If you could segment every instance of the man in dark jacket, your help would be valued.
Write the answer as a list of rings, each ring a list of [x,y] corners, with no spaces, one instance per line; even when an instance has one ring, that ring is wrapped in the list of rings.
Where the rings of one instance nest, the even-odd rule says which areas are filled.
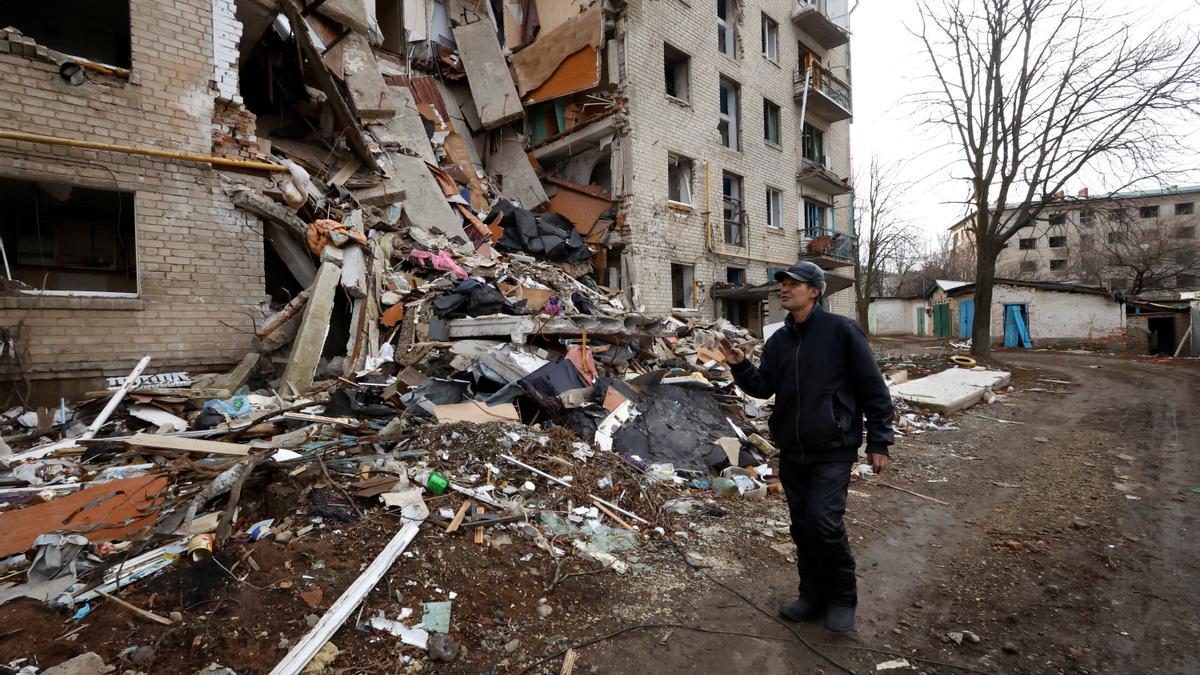
[[[863,331],[854,320],[826,311],[817,303],[825,289],[824,271],[811,262],[800,262],[775,277],[781,284],[781,306],[790,312],[781,328],[766,343],[758,368],[746,360],[743,352],[723,339],[721,346],[738,385],[748,394],[761,398],[776,397],[769,430],[781,450],[780,477],[788,502],[800,576],[799,599],[781,607],[781,613],[792,621],[824,619],[826,627],[839,633],[854,630],[854,615],[857,602],[855,566],[843,521],[852,464],[857,458],[866,417],[867,456],[874,471],[881,473],[888,463],[888,447],[893,441],[891,398]]]

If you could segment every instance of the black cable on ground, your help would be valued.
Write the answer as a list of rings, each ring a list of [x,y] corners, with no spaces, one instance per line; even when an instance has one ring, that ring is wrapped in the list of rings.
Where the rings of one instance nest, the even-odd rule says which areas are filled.
[[[791,641],[785,637],[778,637],[749,633],[705,628],[675,623],[642,623],[623,627],[608,634],[590,639],[570,646],[552,654],[547,655],[534,662],[521,671],[519,675],[524,675],[546,662],[562,657],[569,651],[573,649],[578,649],[610,639],[635,630],[662,628],[671,628],[711,634],[728,635],[746,637],[757,639],[783,641]]]

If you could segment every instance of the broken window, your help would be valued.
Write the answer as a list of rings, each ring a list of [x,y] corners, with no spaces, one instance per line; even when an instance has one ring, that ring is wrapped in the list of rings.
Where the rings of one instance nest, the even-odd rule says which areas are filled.
[[[742,285],[746,283],[746,272],[745,268],[735,267],[727,267],[727,283]]]
[[[718,50],[730,58],[737,58],[737,36],[738,14],[737,0],[717,0],[718,42]]]
[[[739,150],[740,128],[738,119],[739,115],[740,101],[739,85],[724,78],[720,78],[720,101],[719,122],[718,126],[721,138],[722,145],[733,150]]]
[[[694,298],[695,294],[694,287],[694,267],[690,265],[672,264],[671,269],[672,291],[672,308],[689,309],[695,306]]]
[[[671,97],[684,102],[690,102],[690,57],[685,53],[664,42],[665,85],[666,89],[666,94]]]
[[[1067,243],[1066,240],[1066,236],[1060,236],[1053,236],[1049,237],[1049,244],[1050,248],[1059,248],[1066,247]]]
[[[3,236],[4,261],[11,271],[12,277],[34,288],[49,291],[134,294],[138,292],[135,237],[134,193],[83,187],[62,183],[20,180],[4,178],[0,180],[0,202],[6,206],[0,213],[0,230]]]
[[[692,201],[691,193],[692,173],[692,160],[680,156],[668,155],[668,199],[676,203],[691,205]]]
[[[742,177],[724,171],[723,176],[723,210],[724,240],[726,244],[737,246],[743,246],[743,227],[744,215],[742,201]]]
[[[773,61],[778,61],[778,46],[779,28],[778,23],[764,13],[762,14],[762,54],[767,58]]]
[[[1050,262],[1050,270],[1065,270],[1067,266],[1067,259],[1052,259]]]
[[[1107,242],[1110,244],[1119,244],[1125,241],[1125,231],[1111,231],[1107,233]]]
[[[1188,202],[1186,203],[1176,203],[1174,206],[1174,211],[1175,215],[1192,215],[1194,212],[1194,202]]]
[[[1195,226],[1185,226],[1183,227],[1176,228],[1175,233],[1175,238],[1186,239],[1191,239],[1195,237]]]
[[[766,194],[767,227],[775,229],[781,229],[783,224],[782,215],[782,191],[767,187]]]
[[[1094,226],[1095,218],[1095,212],[1091,210],[1086,209],[1079,212],[1079,225],[1082,227],[1090,228]]]
[[[1036,272],[1037,268],[1037,261],[1022,261],[1020,265],[1021,272]]]
[[[127,69],[132,67],[129,0],[57,0],[53,2],[24,2],[10,0],[3,3],[3,10],[0,14],[0,26],[13,26],[40,45],[50,49],[105,64]]]
[[[802,150],[803,158],[819,166],[827,167],[828,163],[824,151],[824,132],[820,129],[806,122],[803,126],[802,145]]]
[[[1156,204],[1149,206],[1143,206],[1139,207],[1138,212],[1139,218],[1147,219],[1150,218],[1155,218],[1158,216],[1159,208]]]
[[[764,98],[763,106],[764,112],[764,139],[767,143],[775,145],[781,145],[781,107]]]
[[[1036,238],[1019,238],[1019,249],[1024,250],[1032,250],[1037,248],[1036,244],[1037,242]]]
[[[814,238],[820,236],[825,233],[826,214],[828,210],[827,205],[814,201],[806,199],[804,202],[804,220],[805,236],[809,238]]]
[[[1060,226],[1065,225],[1066,221],[1066,214],[1053,214],[1049,216],[1049,224],[1052,226]]]

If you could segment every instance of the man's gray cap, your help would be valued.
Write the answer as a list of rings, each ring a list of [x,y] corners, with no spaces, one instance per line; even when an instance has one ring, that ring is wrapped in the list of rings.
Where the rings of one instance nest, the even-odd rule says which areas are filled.
[[[804,261],[799,261],[788,269],[776,272],[774,279],[777,282],[782,281],[786,276],[796,281],[808,284],[817,288],[824,294],[826,286],[824,270],[812,262]]]

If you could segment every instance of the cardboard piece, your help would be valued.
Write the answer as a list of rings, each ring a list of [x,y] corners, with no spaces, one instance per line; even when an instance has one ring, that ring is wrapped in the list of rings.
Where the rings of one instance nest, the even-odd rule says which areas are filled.
[[[461,403],[435,406],[434,411],[440,423],[459,422],[484,423],[502,421],[521,421],[514,404],[509,403],[493,406],[489,406],[479,401],[468,401]]]

